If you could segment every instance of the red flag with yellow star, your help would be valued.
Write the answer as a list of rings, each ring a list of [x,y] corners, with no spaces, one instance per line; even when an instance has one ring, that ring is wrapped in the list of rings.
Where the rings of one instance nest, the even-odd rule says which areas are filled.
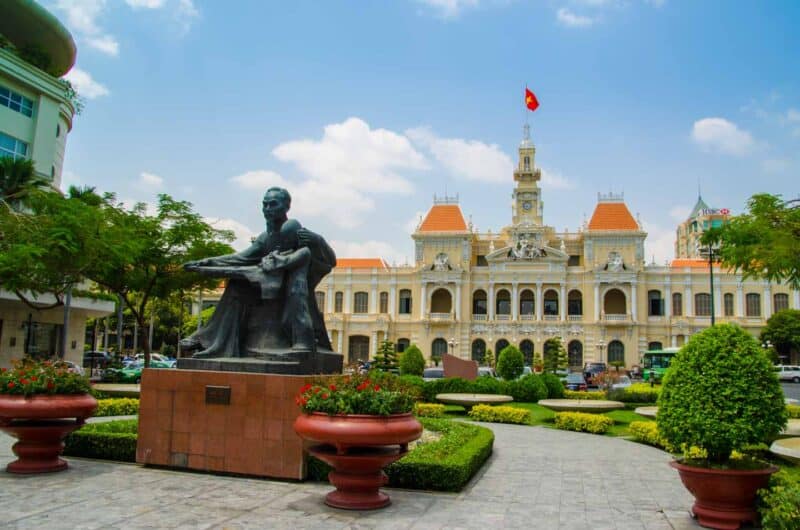
[[[525,102],[526,106],[529,110],[534,111],[539,107],[539,103],[534,93],[526,87],[525,90]]]

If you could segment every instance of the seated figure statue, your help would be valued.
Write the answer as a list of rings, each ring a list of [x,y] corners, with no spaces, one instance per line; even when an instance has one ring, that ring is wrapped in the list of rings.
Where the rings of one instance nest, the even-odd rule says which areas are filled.
[[[262,211],[266,221],[266,230],[255,239],[250,247],[238,253],[185,263],[184,268],[201,274],[229,279],[225,290],[208,324],[180,342],[183,350],[196,351],[191,359],[246,358],[273,362],[278,361],[278,372],[299,373],[285,368],[283,361],[300,360],[318,373],[330,371],[308,360],[323,354],[332,354],[322,314],[317,306],[314,290],[317,284],[336,265],[335,253],[322,237],[301,226],[299,221],[286,219],[292,200],[287,190],[274,187],[267,190],[262,201]],[[208,365],[179,361],[179,367],[192,368],[234,369]],[[342,356],[337,356],[340,370]],[[272,371],[264,368],[253,371]]]

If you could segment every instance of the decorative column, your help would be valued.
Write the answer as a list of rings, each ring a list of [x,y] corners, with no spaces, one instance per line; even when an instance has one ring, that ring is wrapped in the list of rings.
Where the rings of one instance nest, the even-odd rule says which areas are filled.
[[[374,359],[377,355],[378,343],[378,334],[377,330],[372,332],[371,345],[372,356]]]
[[[373,275],[372,281],[369,304],[369,313],[374,314],[378,313],[377,306],[378,301],[377,284],[377,278]]]
[[[637,283],[631,283],[631,313],[632,321],[637,322],[637,307],[638,303],[637,292]]]
[[[462,286],[460,281],[455,283],[455,318],[458,323],[461,319],[461,294]]]
[[[600,287],[599,283],[594,283],[594,321],[600,321]]]
[[[724,304],[724,300],[722,295],[721,286],[717,285],[715,286],[714,295],[713,293],[714,299],[715,317],[719,318],[723,316]]]
[[[494,282],[490,281],[489,283],[487,296],[488,314],[488,320],[493,321],[495,317],[494,294]]]
[[[395,313],[396,295],[397,297],[396,290],[396,284],[392,283],[390,286],[390,291],[388,303],[388,312],[390,316],[394,317]]]
[[[512,286],[512,320],[517,322],[518,316],[519,303],[518,300],[518,283],[513,281]]]
[[[744,304],[743,287],[742,283],[737,284],[736,301],[736,317],[740,318],[744,316]]]
[[[427,310],[426,308],[427,294],[427,284],[423,282],[421,285],[420,302],[420,319],[425,319]]]
[[[688,317],[694,316],[693,299],[691,285],[686,285],[684,292],[684,315]]]
[[[670,332],[671,340],[671,347],[677,347],[677,336],[671,333]]]
[[[352,298],[352,287],[348,278],[348,283],[345,290],[344,297],[343,309],[343,313],[347,314],[351,314]]]
[[[667,284],[664,289],[665,294],[664,303],[664,311],[665,317],[671,317],[672,313],[672,309],[671,304],[672,300],[671,291],[671,285]]]
[[[541,321],[543,318],[543,295],[542,291],[543,291],[541,282],[537,282],[536,287],[536,310],[537,320]]]
[[[800,309],[800,291],[796,290],[792,291],[793,304],[793,308],[796,309]]]
[[[343,330],[337,330],[337,339],[338,347],[337,351],[340,353],[343,353]],[[347,358],[347,356],[344,357]]]
[[[565,322],[566,318],[566,310],[567,306],[566,293],[566,286],[563,281],[560,285],[559,310],[560,308],[560,320]]]
[[[772,300],[771,289],[770,284],[766,283],[764,288],[763,301],[763,317],[766,321],[771,315],[772,303],[771,305]]]
[[[325,312],[330,313],[334,313],[334,288],[332,283],[329,283],[327,287],[326,303],[326,307]]]

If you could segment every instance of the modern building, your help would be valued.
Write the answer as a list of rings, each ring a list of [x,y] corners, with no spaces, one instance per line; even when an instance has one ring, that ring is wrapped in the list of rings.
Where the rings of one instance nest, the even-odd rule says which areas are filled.
[[[703,200],[699,194],[698,199],[687,219],[676,228],[675,258],[702,259],[707,259],[708,253],[703,254],[704,249],[700,241],[701,236],[706,230],[723,226],[728,220],[731,212],[726,208],[710,208]]]
[[[55,17],[31,0],[3,0],[0,4],[0,157],[27,158],[33,160],[37,173],[49,180],[54,188],[59,189],[67,135],[72,127],[72,120],[75,113],[74,94],[59,77],[67,73],[75,63],[76,49],[72,36]],[[25,304],[13,293],[0,289],[0,366],[8,366],[11,359],[21,358],[25,354],[52,356],[64,350],[66,359],[81,363],[86,318],[105,315],[113,311],[114,303],[73,296],[69,313],[63,307],[36,309]],[[53,305],[54,296],[45,294],[35,298],[37,308]]]

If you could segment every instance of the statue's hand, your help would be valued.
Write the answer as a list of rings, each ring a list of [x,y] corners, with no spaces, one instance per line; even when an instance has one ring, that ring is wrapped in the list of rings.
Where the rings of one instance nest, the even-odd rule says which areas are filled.
[[[299,246],[304,247],[310,247],[318,244],[319,236],[305,228],[300,228],[297,233],[298,240]]]
[[[273,251],[263,258],[260,265],[263,271],[268,272],[280,269],[287,265],[289,261],[289,256],[275,251]]]
[[[184,268],[188,270],[196,269],[200,267],[211,266],[212,262],[211,258],[207,258],[203,259],[191,261],[184,264]]]

